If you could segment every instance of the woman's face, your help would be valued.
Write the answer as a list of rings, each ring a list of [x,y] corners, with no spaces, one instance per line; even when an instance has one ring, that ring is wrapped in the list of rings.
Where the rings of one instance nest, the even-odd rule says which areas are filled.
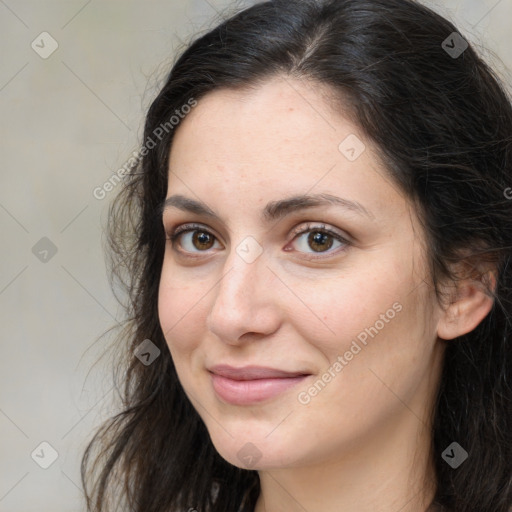
[[[218,90],[203,98],[178,127],[170,155],[168,198],[182,196],[188,202],[175,200],[164,210],[163,221],[168,237],[185,224],[189,231],[166,243],[159,293],[159,317],[182,387],[204,422],[218,453],[234,465],[251,469],[286,467],[324,463],[366,451],[371,458],[393,435],[407,443],[428,421],[428,409],[437,384],[442,353],[436,335],[438,309],[427,277],[422,234],[413,209],[389,179],[372,146],[355,124],[329,108],[319,86],[282,76],[252,90]],[[209,371],[217,365],[266,367],[286,373],[214,375]],[[297,196],[311,196],[307,201],[286,202]]]

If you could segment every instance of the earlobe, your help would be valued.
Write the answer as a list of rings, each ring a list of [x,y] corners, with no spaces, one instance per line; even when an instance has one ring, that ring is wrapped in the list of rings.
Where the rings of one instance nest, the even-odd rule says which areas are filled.
[[[494,303],[494,298],[491,293],[496,287],[496,277],[494,271],[489,271],[482,275],[480,280],[470,279],[459,281],[456,289],[454,298],[446,309],[441,314],[437,328],[437,334],[439,338],[449,340],[468,333],[475,329],[484,319],[488,315],[492,308]]]

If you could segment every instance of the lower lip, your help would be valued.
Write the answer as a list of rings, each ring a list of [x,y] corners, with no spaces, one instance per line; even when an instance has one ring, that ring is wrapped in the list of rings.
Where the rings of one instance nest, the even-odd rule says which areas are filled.
[[[246,405],[263,401],[273,397],[302,382],[308,377],[308,375],[286,378],[276,378],[260,379],[241,381],[231,379],[212,373],[212,379],[213,387],[218,396],[225,402],[236,405]]]

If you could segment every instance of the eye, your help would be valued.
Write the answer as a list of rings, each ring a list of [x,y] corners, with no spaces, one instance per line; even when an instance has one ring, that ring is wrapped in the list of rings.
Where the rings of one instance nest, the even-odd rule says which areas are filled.
[[[205,252],[212,248],[216,238],[212,233],[198,225],[183,225],[176,229],[168,238],[171,242],[174,249],[178,245],[183,248],[183,252],[193,253],[196,252]]]
[[[344,250],[351,244],[350,241],[345,238],[340,234],[328,228],[324,225],[318,226],[313,226],[309,223],[304,230],[304,228],[299,228],[294,231],[295,236],[293,241],[298,240],[299,251],[307,254],[322,253],[328,252],[336,242],[345,247]],[[311,259],[321,258],[326,256],[313,256]],[[308,252],[306,248],[311,248],[313,252]],[[329,255],[333,252],[338,252],[336,251],[330,251]],[[303,236],[307,234],[307,238]]]
[[[304,252],[307,254],[324,253],[329,252],[329,256],[334,251],[329,251],[336,243],[345,246],[344,251],[351,243],[340,234],[328,228],[324,225],[318,226],[313,226],[309,223],[305,228],[301,227],[294,230],[292,234],[295,235],[292,241],[298,240],[299,252]],[[211,232],[199,225],[191,224],[186,224],[177,228],[167,239],[171,241],[173,248],[179,252],[190,253],[206,252],[212,248],[217,240],[215,236]],[[324,257],[326,256],[310,256],[309,259],[315,259]],[[312,248],[312,252],[307,251],[307,247]],[[303,236],[308,234],[307,239]],[[285,248],[286,252],[291,249]]]

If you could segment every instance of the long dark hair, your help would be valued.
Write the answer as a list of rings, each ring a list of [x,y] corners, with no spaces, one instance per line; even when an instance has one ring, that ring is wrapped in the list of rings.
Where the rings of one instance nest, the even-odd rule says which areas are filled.
[[[333,108],[344,108],[379,149],[393,183],[413,201],[424,230],[431,277],[438,299],[442,299],[438,286],[442,280],[459,280],[451,265],[465,258],[478,278],[489,263],[496,269],[496,287],[488,291],[494,298],[492,310],[473,331],[447,343],[442,375],[433,415],[432,446],[437,482],[434,504],[455,512],[510,512],[512,508],[512,392],[511,388],[512,348],[512,110],[510,98],[499,79],[451,22],[412,0],[270,0],[241,11],[190,43],[178,58],[147,114],[142,155],[124,179],[122,189],[110,206],[108,234],[112,286],[124,286],[126,318],[115,348],[118,359],[116,381],[122,392],[122,411],[99,428],[84,452],[81,470],[89,510],[113,511],[115,502],[124,504],[123,510],[142,512],[186,511],[221,512],[253,511],[260,489],[258,472],[232,466],[216,452],[204,424],[183,391],[159,323],[157,299],[166,238],[158,210],[167,193],[168,157],[176,128],[170,119],[206,94],[217,89],[255,86],[276,75],[310,78],[335,90]],[[442,452],[455,440],[470,454],[468,460],[455,470],[442,459]],[[142,364],[133,351],[148,338],[161,352],[151,365]]]

